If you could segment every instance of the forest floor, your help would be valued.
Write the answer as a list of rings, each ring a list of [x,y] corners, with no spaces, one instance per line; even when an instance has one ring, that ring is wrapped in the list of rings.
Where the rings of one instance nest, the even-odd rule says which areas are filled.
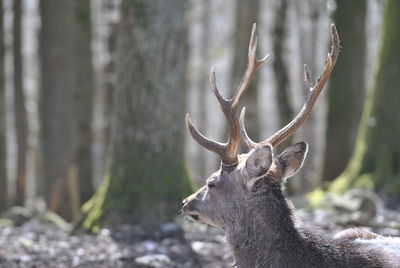
[[[163,224],[158,231],[151,235],[146,235],[139,227],[130,225],[120,226],[118,230],[112,231],[104,228],[96,235],[79,232],[72,235],[67,231],[53,223],[47,222],[37,219],[32,219],[17,227],[0,227],[0,268],[10,268],[19,267],[23,268],[44,267],[111,267],[115,268],[121,267],[193,268],[200,267],[217,268],[232,267],[233,259],[224,238],[224,234],[218,229],[198,224],[180,220],[180,224],[171,222]]]
[[[179,217],[176,222],[165,223],[156,231],[149,235],[140,228],[132,225],[121,226],[115,230],[103,229],[96,235],[80,232],[71,233],[69,225],[53,215],[50,217],[35,213],[28,214],[23,208],[16,208],[13,217],[0,219],[0,268],[27,267],[31,268],[52,267],[110,267],[114,268],[123,267],[183,268],[231,268],[234,262],[232,254],[225,240],[223,232],[218,229],[189,221]],[[357,193],[353,196],[331,197],[325,204],[314,210],[305,209],[297,210],[298,216],[311,222],[321,228],[333,233],[344,228],[355,226],[363,226],[369,230],[385,235],[400,236],[400,213],[385,209],[379,205],[379,200],[372,201],[369,193],[366,199],[364,194]],[[24,218],[20,215],[30,216]],[[15,224],[11,224],[10,218]]]

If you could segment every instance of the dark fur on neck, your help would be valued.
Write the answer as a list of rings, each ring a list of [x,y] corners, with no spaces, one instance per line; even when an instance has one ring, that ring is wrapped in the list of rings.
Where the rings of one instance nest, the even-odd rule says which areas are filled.
[[[291,210],[281,188],[281,185],[273,180],[265,178],[261,179],[245,211],[238,211],[231,223],[226,226],[227,239],[234,253],[238,268],[283,267],[287,268],[294,267],[350,267],[354,268],[379,267],[399,267],[400,263],[384,252],[380,252],[375,248],[368,248],[349,239],[334,239],[328,235],[304,228],[296,228],[294,222]]]

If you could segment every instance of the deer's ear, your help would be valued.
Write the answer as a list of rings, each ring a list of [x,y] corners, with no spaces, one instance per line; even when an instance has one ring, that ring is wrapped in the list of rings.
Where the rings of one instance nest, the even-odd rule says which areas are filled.
[[[253,178],[258,177],[266,173],[269,169],[271,165],[272,161],[272,150],[271,146],[268,144],[261,147],[256,148],[251,150],[245,164],[245,168],[247,173],[249,177],[249,179]]]
[[[290,177],[294,175],[301,167],[302,166],[307,153],[308,147],[308,145],[304,142],[300,142],[286,149],[278,156],[277,157],[279,162],[282,166],[283,172],[283,179],[285,179]]]

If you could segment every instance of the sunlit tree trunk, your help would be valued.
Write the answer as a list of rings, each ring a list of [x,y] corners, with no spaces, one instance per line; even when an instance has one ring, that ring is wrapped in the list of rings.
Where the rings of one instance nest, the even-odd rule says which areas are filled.
[[[336,0],[337,8],[334,14],[334,19],[341,38],[341,44],[343,48],[335,68],[332,73],[328,92],[328,107],[326,137],[326,145],[325,149],[322,179],[325,181],[331,181],[343,172],[350,158],[354,148],[359,123],[361,116],[364,101],[366,82],[365,76],[366,50],[366,32],[365,28],[366,18],[366,9],[367,1],[360,0],[356,1]]]
[[[51,209],[60,213],[67,218],[71,218],[71,212],[68,192],[69,186],[68,179],[68,175],[72,160],[72,141],[71,137],[72,123],[72,100],[72,76],[70,67],[71,63],[69,26],[70,12],[69,1],[59,0],[41,0],[40,5],[41,26],[40,37],[41,87],[40,93],[41,99],[41,135],[43,180],[40,189],[46,200],[48,205]]]
[[[400,46],[400,31],[398,31],[398,23],[400,20],[400,1],[394,0],[387,1],[384,17],[383,38],[379,58],[378,68],[373,89],[368,96],[366,103],[354,153],[352,157],[349,165],[341,176],[334,181],[329,189],[342,192],[352,187],[357,187],[374,189],[384,196],[399,200],[398,194],[400,190],[400,144],[397,139],[400,135],[400,113],[398,109],[400,106],[400,54],[396,52]]]
[[[23,205],[25,199],[26,185],[26,164],[27,142],[28,129],[27,122],[27,114],[25,106],[25,97],[23,85],[23,68],[21,47],[22,29],[21,25],[22,15],[22,0],[13,0],[13,61],[14,77],[13,75],[14,95],[15,123],[17,147],[17,154],[16,187],[16,192],[15,205]]]
[[[77,171],[77,180],[79,183],[79,196],[80,202],[86,202],[94,193],[92,177],[92,160],[91,156],[92,136],[92,129],[91,125],[93,112],[94,82],[92,59],[91,42],[92,38],[91,23],[90,0],[74,0],[72,12],[72,46],[74,59],[72,68],[73,76],[73,102],[74,108],[73,112],[74,120],[73,124],[74,134],[74,160]]]
[[[192,45],[191,50],[193,54],[197,53],[198,55],[193,55],[192,57],[197,57],[201,58],[201,62],[197,65],[198,72],[193,74],[192,81],[194,83],[193,88],[197,97],[198,103],[197,107],[198,113],[198,128],[202,133],[207,134],[207,130],[209,125],[208,114],[209,109],[207,99],[210,85],[209,78],[210,69],[212,64],[210,60],[210,39],[212,38],[211,33],[211,12],[212,14],[211,0],[204,0],[204,1],[197,3],[199,10],[201,7],[201,18],[197,21],[191,23],[199,25],[200,31],[197,44]],[[196,150],[196,161],[191,161],[192,168],[191,169],[195,177],[205,178],[208,174],[209,170],[208,171],[207,151],[197,147]],[[198,53],[196,50],[195,45],[198,45]],[[198,182],[203,183],[202,178]],[[192,110],[196,107],[192,106]]]
[[[106,169],[106,158],[109,147],[110,133],[110,122],[113,100],[113,93],[115,89],[115,85],[116,81],[115,77],[116,55],[116,40],[119,18],[119,11],[118,0],[101,0],[91,2],[92,32],[92,53],[94,69],[94,78],[95,90],[93,93],[93,125],[92,152],[93,174],[93,184],[98,185],[102,182]],[[105,34],[104,29],[109,29]]]
[[[5,95],[5,86],[4,77],[5,79],[4,70],[4,32],[3,17],[4,15],[3,2],[4,1],[0,0],[0,212],[4,210],[7,206],[7,184],[8,186],[6,167],[6,131],[5,118],[6,114]]]
[[[115,108],[113,117],[111,161],[109,172],[100,188],[92,199],[84,205],[83,210],[89,212],[83,227],[96,231],[101,224],[116,224],[122,221],[138,223],[148,228],[175,216],[179,208],[181,199],[189,189],[189,182],[184,165],[184,131],[185,95],[186,35],[184,17],[184,0],[166,1],[136,1],[124,0],[121,4],[122,18],[117,49],[118,57],[118,74],[117,89],[115,93]]]

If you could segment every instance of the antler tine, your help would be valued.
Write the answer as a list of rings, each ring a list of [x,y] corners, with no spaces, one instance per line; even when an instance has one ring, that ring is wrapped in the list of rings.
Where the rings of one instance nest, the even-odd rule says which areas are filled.
[[[340,43],[339,37],[336,28],[334,24],[331,24],[331,40],[332,44],[330,53],[328,53],[324,69],[322,74],[318,80],[317,84],[313,87],[310,81],[310,77],[307,65],[304,66],[304,70],[305,82],[307,88],[306,91],[305,102],[302,108],[298,114],[293,120],[262,143],[270,143],[273,147],[278,145],[293,134],[302,125],[309,115],[317,99],[321,92],[333,69],[337,59],[339,53]]]
[[[217,87],[216,80],[216,78],[215,67],[212,67],[210,74],[210,83],[213,91],[218,101],[220,107],[224,114],[226,118],[228,118],[230,110],[230,102],[221,96]]]
[[[243,107],[240,114],[240,130],[242,142],[243,142],[247,150],[248,151],[249,151],[257,146],[257,143],[256,143],[250,139],[245,129],[245,122],[244,124],[245,112],[246,108],[244,107]]]
[[[237,107],[238,104],[243,94],[248,87],[253,77],[256,72],[265,62],[269,55],[268,54],[263,58],[259,61],[256,56],[257,42],[256,27],[256,23],[254,23],[252,29],[251,36],[249,44],[248,53],[248,64],[245,73],[237,90],[234,96],[231,101],[232,101],[232,106]]]
[[[224,152],[224,147],[225,145],[215,141],[209,139],[203,135],[194,127],[190,118],[189,114],[186,114],[185,121],[190,133],[194,140],[207,149],[221,156]]]
[[[305,89],[305,95],[309,94],[310,89],[312,88],[312,84],[310,80],[310,75],[309,70],[307,64],[304,64],[304,79],[306,88]]]

